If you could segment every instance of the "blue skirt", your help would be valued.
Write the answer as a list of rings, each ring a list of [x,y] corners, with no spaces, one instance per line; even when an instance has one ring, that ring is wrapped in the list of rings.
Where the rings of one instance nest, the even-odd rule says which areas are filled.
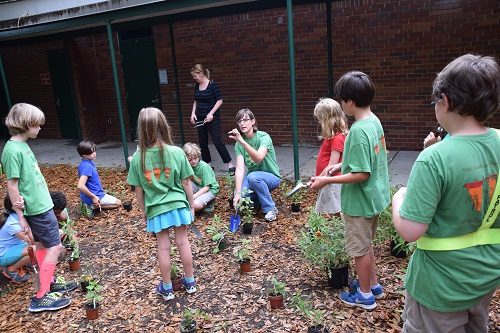
[[[185,208],[179,208],[156,216],[152,218],[147,220],[147,231],[157,233],[163,230],[168,229],[172,227],[179,227],[185,225],[190,225],[193,220],[190,209]]]

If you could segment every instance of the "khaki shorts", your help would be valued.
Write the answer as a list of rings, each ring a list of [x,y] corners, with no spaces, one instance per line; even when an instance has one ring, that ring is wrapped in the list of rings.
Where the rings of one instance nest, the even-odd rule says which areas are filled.
[[[358,257],[363,256],[369,253],[371,242],[375,237],[379,215],[370,218],[355,216],[356,217],[350,216],[344,213],[340,213],[345,225],[345,246],[347,254],[351,257]]]
[[[441,332],[460,333],[464,332],[485,333],[488,331],[487,325],[488,319],[488,311],[495,289],[479,299],[477,303],[471,308],[463,311],[453,312],[442,312],[434,311],[420,304],[412,298],[410,294],[406,291],[404,311],[402,315],[403,323],[402,333],[426,333]]]

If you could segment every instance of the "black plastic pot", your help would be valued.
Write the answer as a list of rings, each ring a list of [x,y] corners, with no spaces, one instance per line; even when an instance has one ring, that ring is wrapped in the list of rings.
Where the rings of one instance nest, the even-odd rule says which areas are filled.
[[[400,258],[406,258],[407,256],[407,254],[405,250],[401,247],[396,248],[397,244],[394,240],[391,240],[390,245],[390,254],[395,257]]]
[[[334,289],[341,289],[344,287],[348,286],[349,281],[348,280],[349,277],[348,272],[348,266],[344,266],[346,267],[336,268],[330,268],[331,274],[331,276],[328,276],[328,285]]]
[[[242,228],[243,232],[243,234],[251,234],[252,232],[253,226],[253,222],[251,223],[244,223]]]
[[[218,248],[220,252],[221,251],[225,250],[229,246],[225,238],[223,238],[223,240],[222,238],[218,244]]]
[[[183,321],[181,321],[179,328],[181,333],[195,333],[196,331],[196,321],[195,323],[194,319],[190,325],[185,325],[187,324]]]
[[[301,204],[299,203],[292,203],[291,206],[291,210],[293,213],[297,213],[300,212],[301,208]]]
[[[314,325],[316,326],[311,326],[309,327],[307,332],[310,333],[328,333],[329,331],[322,325]]]
[[[132,203],[130,200],[129,202],[127,202],[123,203],[123,208],[128,212],[130,212],[132,209],[133,208]]]

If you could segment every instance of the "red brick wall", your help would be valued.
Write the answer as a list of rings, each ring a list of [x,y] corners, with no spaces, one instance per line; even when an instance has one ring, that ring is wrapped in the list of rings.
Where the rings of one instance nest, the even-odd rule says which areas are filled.
[[[394,150],[419,150],[423,139],[436,123],[433,111],[429,104],[432,82],[436,73],[455,57],[468,52],[500,57],[500,4],[494,0],[471,1],[350,1],[332,2],[333,68],[335,81],[346,71],[357,69],[367,73],[373,78],[377,90],[372,109],[380,117],[386,132],[388,148]],[[240,108],[247,107],[254,111],[260,129],[269,132],[276,144],[292,144],[288,51],[287,17],[285,7],[274,9],[173,23],[184,128],[187,141],[197,141],[196,133],[189,123],[193,100],[193,81],[190,74],[191,65],[198,62],[206,65],[221,88],[224,100],[222,129],[223,133],[234,127],[234,115]],[[75,39],[68,47],[77,87],[83,134],[120,141],[120,128],[106,33]],[[299,142],[317,144],[318,126],[312,116],[314,105],[319,98],[327,95],[326,5],[322,3],[294,6],[294,17],[297,105],[299,124]],[[45,135],[59,137],[51,86],[40,87],[38,75],[42,72],[48,72],[45,50],[61,43],[53,42],[1,48],[13,100],[33,101],[48,113]],[[153,26],[158,68],[168,68],[169,85],[161,85],[162,105],[174,130],[174,138],[179,142],[179,132],[168,24]],[[122,79],[120,80],[125,121],[128,130],[128,117]],[[500,127],[500,113],[487,125]],[[86,115],[83,106],[97,111],[95,117]],[[118,66],[121,77],[120,56],[116,49]]]

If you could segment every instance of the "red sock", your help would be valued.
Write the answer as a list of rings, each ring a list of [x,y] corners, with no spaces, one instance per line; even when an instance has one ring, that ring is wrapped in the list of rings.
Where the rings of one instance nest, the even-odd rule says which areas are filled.
[[[41,298],[44,294],[50,291],[50,284],[52,281],[54,272],[56,267],[56,263],[51,263],[44,261],[41,265],[39,274],[40,282],[40,289],[37,293],[36,296],[37,298]]]
[[[47,253],[47,249],[45,248],[41,249],[37,248],[35,252],[35,255],[39,266],[40,268],[44,260]]]

